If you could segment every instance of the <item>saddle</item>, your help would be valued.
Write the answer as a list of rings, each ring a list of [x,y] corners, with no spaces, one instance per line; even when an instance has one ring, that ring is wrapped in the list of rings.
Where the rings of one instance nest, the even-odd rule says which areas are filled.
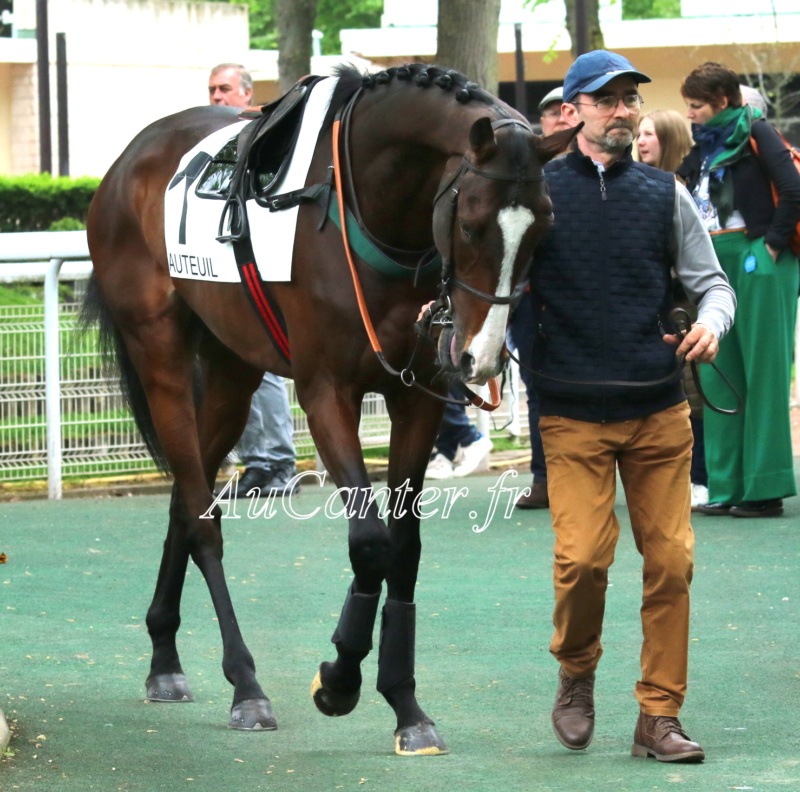
[[[196,188],[197,194],[210,198],[225,198],[225,203],[221,212],[218,242],[236,242],[249,237],[248,222],[244,207],[246,201],[253,198],[263,205],[268,205],[267,198],[284,174],[296,144],[305,107],[312,88],[323,77],[309,76],[299,81],[284,95],[274,102],[264,106],[238,136],[230,140],[209,162]],[[252,117],[254,111],[248,111],[242,117]],[[225,232],[225,223],[230,221],[230,229]]]

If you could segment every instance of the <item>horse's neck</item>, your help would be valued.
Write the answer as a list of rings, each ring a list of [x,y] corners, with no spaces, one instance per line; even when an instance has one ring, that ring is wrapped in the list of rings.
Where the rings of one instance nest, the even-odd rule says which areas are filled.
[[[393,146],[399,148],[405,146],[410,150],[425,149],[436,152],[444,159],[457,155],[463,155],[469,145],[469,132],[474,122],[483,116],[496,120],[500,114],[498,108],[475,100],[463,104],[457,102],[453,96],[437,88],[422,88],[411,85],[406,85],[386,97],[381,98],[367,123],[374,127],[365,133],[372,139],[388,141]],[[367,102],[372,98],[367,93],[362,101]]]
[[[418,248],[432,243],[430,223],[433,198],[448,162],[463,155],[469,146],[469,132],[475,120],[482,117],[498,117],[495,109],[478,101],[459,105],[452,96],[435,92],[441,89],[408,86],[392,95],[383,97],[362,116],[363,122],[354,124],[350,144],[352,170],[359,204],[366,226],[384,242],[398,247]],[[367,94],[362,101],[369,103],[372,98]],[[407,96],[402,95],[402,90],[412,92]]]

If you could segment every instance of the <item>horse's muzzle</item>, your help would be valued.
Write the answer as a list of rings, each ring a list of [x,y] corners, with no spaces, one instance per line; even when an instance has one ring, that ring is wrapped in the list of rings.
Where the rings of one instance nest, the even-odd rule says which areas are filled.
[[[506,365],[508,355],[503,345],[489,367],[485,364],[478,370],[476,359],[471,349],[459,351],[457,332],[452,328],[448,327],[443,330],[440,336],[438,344],[438,359],[440,367],[445,373],[458,375],[465,383],[483,385],[489,380],[499,375]]]
[[[454,352],[457,346],[457,333],[451,325],[443,328],[439,336],[437,348],[438,360],[441,369],[445,372],[449,374],[461,373],[461,367],[458,358],[454,356]]]

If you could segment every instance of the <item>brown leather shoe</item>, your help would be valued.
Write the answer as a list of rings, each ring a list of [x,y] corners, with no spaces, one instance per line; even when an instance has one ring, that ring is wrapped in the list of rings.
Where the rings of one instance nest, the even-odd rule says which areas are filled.
[[[531,493],[528,495],[521,495],[516,502],[515,507],[523,509],[544,509],[549,508],[549,500],[547,486],[546,482],[533,482],[531,488]]]
[[[595,679],[594,675],[581,679],[573,679],[565,675],[562,668],[559,673],[559,683],[556,700],[552,713],[552,726],[559,741],[566,747],[572,750],[583,750],[589,745],[593,737],[595,713],[594,709],[593,692]]]
[[[633,756],[646,758],[653,757],[662,762],[702,762],[705,757],[704,751],[698,743],[691,741],[683,730],[678,719],[674,717],[660,716],[653,716],[640,713],[637,723],[631,752]]]

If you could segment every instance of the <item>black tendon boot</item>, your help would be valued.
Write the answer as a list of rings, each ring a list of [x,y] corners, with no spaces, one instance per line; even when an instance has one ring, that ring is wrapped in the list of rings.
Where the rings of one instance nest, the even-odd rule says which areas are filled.
[[[380,639],[377,688],[396,712],[398,727],[395,732],[395,752],[400,755],[436,755],[448,753],[448,749],[436,730],[434,724],[419,707],[415,697],[414,660],[415,644],[415,604],[387,599],[383,609]]]
[[[359,700],[361,682],[360,663],[372,648],[372,636],[381,590],[371,594],[354,593],[352,584],[347,594],[338,623],[331,640],[337,647],[338,657],[334,663],[323,662],[311,686],[311,693],[315,704],[322,713],[329,716],[346,715],[354,709]]]

